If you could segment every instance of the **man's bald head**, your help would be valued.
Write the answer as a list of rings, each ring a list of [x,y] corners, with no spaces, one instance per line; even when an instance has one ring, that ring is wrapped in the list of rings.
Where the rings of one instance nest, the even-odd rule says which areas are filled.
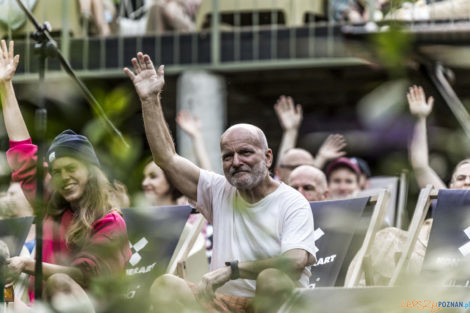
[[[298,148],[292,148],[282,155],[279,164],[279,168],[276,169],[276,174],[282,182],[286,182],[292,170],[301,165],[314,165],[314,158],[310,152],[304,149]]]
[[[308,201],[319,201],[326,200],[328,196],[327,182],[325,174],[320,170],[310,165],[301,165],[292,171],[288,178],[288,184],[295,189],[302,193]]]
[[[263,184],[269,184],[269,168],[272,163],[272,152],[268,147],[266,138],[262,130],[255,126],[248,124],[236,124],[225,131],[221,137],[220,144],[224,174],[228,182],[240,190],[251,190]]]
[[[252,143],[257,145],[264,150],[268,150],[268,145],[266,137],[263,131],[258,127],[251,124],[239,123],[241,124],[236,124],[228,128],[221,136],[220,142],[221,148],[227,136],[234,137],[234,136],[239,137],[243,136],[246,138],[252,137],[254,141]]]

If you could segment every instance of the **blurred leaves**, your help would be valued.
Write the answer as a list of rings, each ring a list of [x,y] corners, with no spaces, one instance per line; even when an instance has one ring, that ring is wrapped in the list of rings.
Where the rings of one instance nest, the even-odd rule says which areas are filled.
[[[396,78],[405,76],[406,70],[405,66],[407,63],[411,49],[412,38],[410,34],[403,32],[400,26],[396,25],[392,25],[387,32],[381,32],[373,36],[372,41],[376,53],[382,65],[386,67],[392,77]]]
[[[131,171],[135,171],[143,149],[143,143],[141,138],[137,136],[128,134],[123,134],[124,139],[131,147],[126,147],[119,137],[111,131],[108,126],[97,112],[93,112],[94,118],[86,123],[83,128],[83,132],[90,140],[94,145],[101,162],[106,169],[106,173],[111,173],[111,178],[115,178],[129,186],[128,178],[133,177],[137,175],[132,175]],[[135,114],[138,107],[131,105],[133,98],[133,93],[129,92],[128,88],[122,87],[117,87],[111,90],[107,90],[104,88],[97,88],[91,91],[102,107],[107,116],[119,130],[124,122]],[[131,186],[140,186],[140,181],[139,184],[135,183]]]

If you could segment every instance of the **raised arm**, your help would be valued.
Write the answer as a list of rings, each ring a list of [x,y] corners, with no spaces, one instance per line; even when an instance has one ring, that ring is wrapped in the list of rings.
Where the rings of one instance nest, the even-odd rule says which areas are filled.
[[[170,180],[175,186],[179,190],[186,196],[192,199],[197,199],[197,187],[200,169],[188,160],[176,154],[175,146],[168,127],[164,117],[160,99],[160,94],[164,84],[164,65],[160,66],[156,72],[149,56],[138,52],[137,58],[133,58],[132,62],[135,74],[127,68],[123,69],[133,83],[141,102],[145,129],[147,138],[155,163],[163,169]]]
[[[422,87],[418,86],[411,86],[407,95],[407,97],[411,114],[416,117],[416,122],[413,137],[409,147],[409,157],[419,186],[423,188],[428,184],[432,184],[435,188],[440,189],[446,188],[444,183],[434,170],[430,167],[428,157],[428,148],[427,137],[426,118],[431,113],[434,100],[431,96],[427,101]]]
[[[291,97],[281,96],[277,101],[274,107],[275,111],[280,123],[283,130],[283,133],[276,161],[276,167],[279,167],[283,155],[290,149],[295,147],[299,129],[303,118],[302,108],[300,104],[294,105],[294,101]]]
[[[346,147],[346,143],[345,139],[342,135],[338,134],[330,135],[325,140],[319,149],[314,162],[314,166],[320,169],[322,169],[327,162],[336,159],[345,155],[347,153],[342,150]]]
[[[202,127],[200,118],[196,116],[185,110],[181,110],[176,117],[176,121],[179,126],[183,131],[189,135],[192,141],[193,148],[197,159],[198,165],[202,168],[208,170],[212,170],[210,161],[205,145],[202,135],[201,127]]]
[[[12,83],[12,80],[19,62],[19,55],[14,56],[14,42],[10,41],[8,49],[5,40],[2,40],[0,47],[0,90],[4,120],[5,125],[8,136],[11,141],[22,141],[30,138],[30,136],[22,115],[16,98]]]

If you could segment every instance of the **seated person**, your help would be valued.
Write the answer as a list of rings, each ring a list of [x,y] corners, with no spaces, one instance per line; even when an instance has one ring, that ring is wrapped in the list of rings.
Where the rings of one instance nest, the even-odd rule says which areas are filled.
[[[79,0],[79,4],[81,12],[82,19],[87,22],[93,21],[97,31],[98,35],[103,36],[107,36],[111,34],[110,24],[116,14],[116,10],[113,3],[109,0]]]
[[[335,200],[342,199],[350,197],[357,195],[360,190],[359,182],[360,172],[359,167],[348,158],[342,157],[334,161],[329,164],[326,169],[326,174],[328,182],[329,198]]]
[[[196,14],[202,0],[147,0],[145,7],[146,13],[139,19],[135,20],[127,18],[121,18],[119,22],[120,33],[124,35],[131,35],[147,33],[150,34],[156,34],[168,31],[178,31],[187,32],[196,30],[195,19]]]
[[[314,159],[311,153],[306,150],[299,148],[293,148],[284,153],[280,158],[280,163],[275,169],[275,173],[277,178],[281,181],[286,183],[289,176],[293,170],[299,166],[304,165],[314,165]]]
[[[355,163],[358,167],[361,173],[360,176],[359,182],[360,188],[361,190],[365,190],[369,188],[370,187],[370,183],[369,179],[371,176],[371,171],[368,164],[367,163],[364,159],[356,157],[350,157],[351,162]]]
[[[302,165],[293,170],[289,176],[288,180],[288,184],[293,188],[299,191],[309,202],[316,201],[320,201],[327,200],[328,196],[328,192],[326,176],[322,171],[315,167],[307,165]]]
[[[54,138],[46,156],[47,164],[50,175],[46,175],[45,185],[47,188],[46,193],[43,242],[43,256],[42,260],[43,278],[46,283],[46,295],[51,302],[57,296],[74,292],[87,299],[84,289],[89,288],[94,277],[109,278],[121,275],[131,255],[125,222],[119,210],[122,204],[122,189],[116,189],[109,181],[100,168],[100,164],[93,147],[87,138],[70,130],[66,130]],[[10,148],[7,153],[7,158],[12,170],[12,180],[20,184],[28,200],[33,204],[36,199],[36,180],[37,146],[33,145],[14,92],[12,80],[19,61],[19,55],[14,56],[12,40],[8,49],[6,42],[2,39],[0,50],[0,90],[5,127],[10,141]],[[21,256],[7,259],[8,270],[17,274],[24,273],[35,275],[35,259]],[[30,300],[34,299],[34,290],[30,288]]]
[[[278,309],[296,286],[308,286],[309,266],[315,262],[313,217],[309,204],[302,195],[288,186],[271,178],[268,170],[273,160],[272,150],[268,146],[264,133],[257,127],[247,124],[237,124],[226,130],[221,137],[220,144],[224,176],[200,169],[188,160],[176,154],[175,147],[164,117],[160,100],[160,94],[164,84],[164,66],[155,71],[149,56],[139,52],[132,62],[135,72],[124,70],[131,80],[141,101],[147,137],[155,161],[179,190],[190,199],[197,199],[197,207],[214,228],[214,246],[210,272],[205,275],[197,286],[171,275],[160,276],[154,283],[151,289],[152,308],[168,312],[185,312],[202,307],[211,312],[244,312],[253,308],[257,312],[272,312]]]
[[[19,183],[12,182],[8,189],[2,197],[0,197],[0,219],[6,219],[18,217],[33,216],[33,210],[30,204],[24,194]],[[28,303],[29,299],[27,291],[29,282],[29,275],[22,273],[15,282],[14,286],[14,294],[16,298]],[[20,257],[26,257],[33,258],[34,256],[33,252],[36,244],[35,235],[35,225],[32,224],[27,236],[23,247],[20,253]]]

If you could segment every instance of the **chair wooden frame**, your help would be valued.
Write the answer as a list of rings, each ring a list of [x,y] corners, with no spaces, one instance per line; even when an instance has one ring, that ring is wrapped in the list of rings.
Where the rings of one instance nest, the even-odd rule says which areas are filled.
[[[345,283],[344,287],[354,287],[358,285],[362,273],[365,272],[366,282],[368,278],[370,282],[369,257],[370,251],[374,241],[376,233],[377,233],[384,219],[388,203],[390,199],[390,192],[384,189],[376,196],[372,196],[369,202],[375,204],[371,219],[362,245],[358,252],[358,258],[349,278]]]
[[[427,214],[432,200],[437,198],[438,191],[434,189],[432,185],[427,185],[425,188],[421,189],[412,219],[410,225],[408,229],[409,236],[401,255],[398,263],[394,271],[391,279],[388,286],[396,286],[400,279],[402,271],[407,265],[409,261],[418,238],[420,230],[424,222],[425,218]]]
[[[406,171],[402,171],[399,181],[399,186],[398,201],[396,211],[396,218],[395,227],[400,228],[398,229],[403,229],[409,220],[406,210],[406,206],[408,195],[408,184],[407,175]]]
[[[175,273],[180,277],[184,279],[187,277],[186,266],[186,262],[191,251],[194,246],[199,235],[206,222],[206,220],[202,214],[199,214],[188,235],[184,240],[179,250],[174,252],[176,255],[175,259],[169,264],[167,269],[167,273]]]

